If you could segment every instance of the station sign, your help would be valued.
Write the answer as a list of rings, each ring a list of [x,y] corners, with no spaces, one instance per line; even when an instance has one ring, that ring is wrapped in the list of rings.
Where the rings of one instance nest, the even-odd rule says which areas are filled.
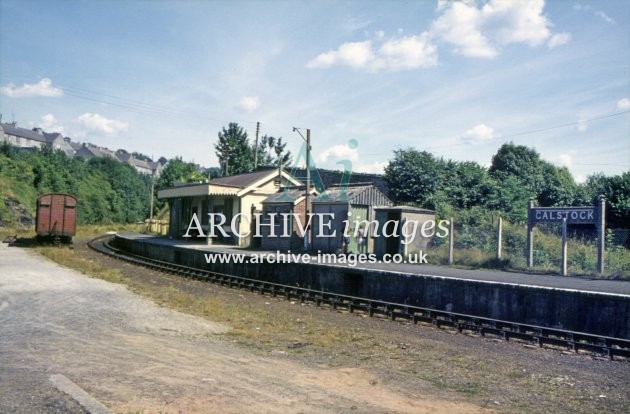
[[[567,275],[567,224],[591,224],[595,226],[597,234],[597,247],[598,263],[597,265],[598,273],[602,274],[604,270],[605,236],[605,209],[606,201],[603,195],[599,195],[597,204],[593,206],[561,207],[534,207],[534,200],[530,199],[528,205],[527,254],[527,265],[531,268],[534,264],[534,227],[540,223],[553,223],[562,225],[562,274]]]
[[[570,224],[596,224],[598,216],[596,206],[588,206],[586,207],[570,207],[558,208],[554,207],[536,208],[531,208],[529,212],[530,224],[542,223],[561,223],[566,217],[566,222]]]

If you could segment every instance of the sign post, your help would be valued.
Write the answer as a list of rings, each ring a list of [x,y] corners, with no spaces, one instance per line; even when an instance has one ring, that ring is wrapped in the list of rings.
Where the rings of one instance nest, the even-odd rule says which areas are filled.
[[[566,217],[562,219],[562,247],[561,274],[566,277],[567,273],[567,221]]]
[[[534,204],[533,198],[530,198],[528,202],[528,219],[527,242],[527,264],[528,268],[533,267],[533,235],[534,223],[532,219],[531,212],[533,208]]]
[[[529,268],[533,267],[533,230],[535,225],[539,223],[555,223],[562,224],[563,228],[563,258],[562,273],[566,275],[566,224],[594,224],[597,228],[598,250],[598,271],[601,275],[604,271],[605,224],[605,198],[600,195],[597,206],[563,207],[534,207],[533,199],[529,199],[528,208],[527,251],[527,264]]]
[[[606,201],[604,196],[600,195],[598,199],[599,216],[598,225],[598,271],[601,275],[604,271],[605,242],[605,203]]]
[[[497,258],[499,261],[502,257],[502,218],[500,217],[498,218],[497,239]]]

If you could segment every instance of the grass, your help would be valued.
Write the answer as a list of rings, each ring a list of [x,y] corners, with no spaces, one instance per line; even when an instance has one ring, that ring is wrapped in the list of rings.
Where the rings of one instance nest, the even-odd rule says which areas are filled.
[[[502,260],[496,259],[496,246],[488,241],[488,234],[492,230],[480,227],[473,230],[467,229],[465,243],[458,243],[458,232],[455,233],[454,264],[461,267],[525,271],[539,273],[552,273],[556,274],[560,273],[561,250],[561,237],[538,229],[534,229],[534,265],[531,269],[527,267],[525,256],[525,229],[511,224],[504,227]],[[619,279],[630,280],[630,250],[621,246],[607,247],[605,253],[605,271],[603,275],[597,274],[597,247],[595,243],[578,239],[570,238],[568,242],[568,274],[572,276],[594,276],[598,278]],[[427,250],[429,263],[444,265],[448,264],[448,245],[443,244]],[[473,241],[479,239],[478,243]]]

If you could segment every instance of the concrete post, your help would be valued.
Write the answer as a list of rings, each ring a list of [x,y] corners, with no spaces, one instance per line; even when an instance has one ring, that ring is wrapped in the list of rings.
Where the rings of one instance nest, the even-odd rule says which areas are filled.
[[[564,276],[568,275],[567,274],[567,221],[566,217],[564,217],[562,223],[562,253],[561,270],[561,274]]]
[[[497,258],[499,261],[502,257],[502,219],[500,216],[498,219],[497,240]]]
[[[533,230],[534,226],[533,225],[533,221],[531,215],[531,211],[534,205],[534,201],[533,198],[530,198],[528,205],[527,241],[527,264],[528,268],[532,268],[534,263],[533,258]]]
[[[452,217],[450,219],[449,246],[449,253],[448,264],[451,265],[454,263],[453,253],[454,241],[454,221]]]
[[[598,198],[598,206],[599,216],[597,225],[598,231],[598,273],[601,274],[604,272],[605,244],[605,212],[606,200],[604,196],[600,195]]]

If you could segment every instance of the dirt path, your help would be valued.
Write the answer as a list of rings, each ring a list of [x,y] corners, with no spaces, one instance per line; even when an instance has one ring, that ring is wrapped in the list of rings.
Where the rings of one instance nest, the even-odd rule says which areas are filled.
[[[0,324],[2,331],[0,342],[0,412],[83,412],[80,407],[50,386],[48,379],[52,374],[63,374],[115,412],[211,413],[360,412],[438,413],[443,412],[473,413],[487,411],[473,404],[449,401],[423,393],[412,394],[388,387],[366,369],[354,367],[316,368],[287,358],[262,356],[238,346],[230,336],[224,335],[231,327],[160,307],[130,292],[122,286],[91,278],[52,263],[25,249],[8,247],[3,243],[0,247]]]

